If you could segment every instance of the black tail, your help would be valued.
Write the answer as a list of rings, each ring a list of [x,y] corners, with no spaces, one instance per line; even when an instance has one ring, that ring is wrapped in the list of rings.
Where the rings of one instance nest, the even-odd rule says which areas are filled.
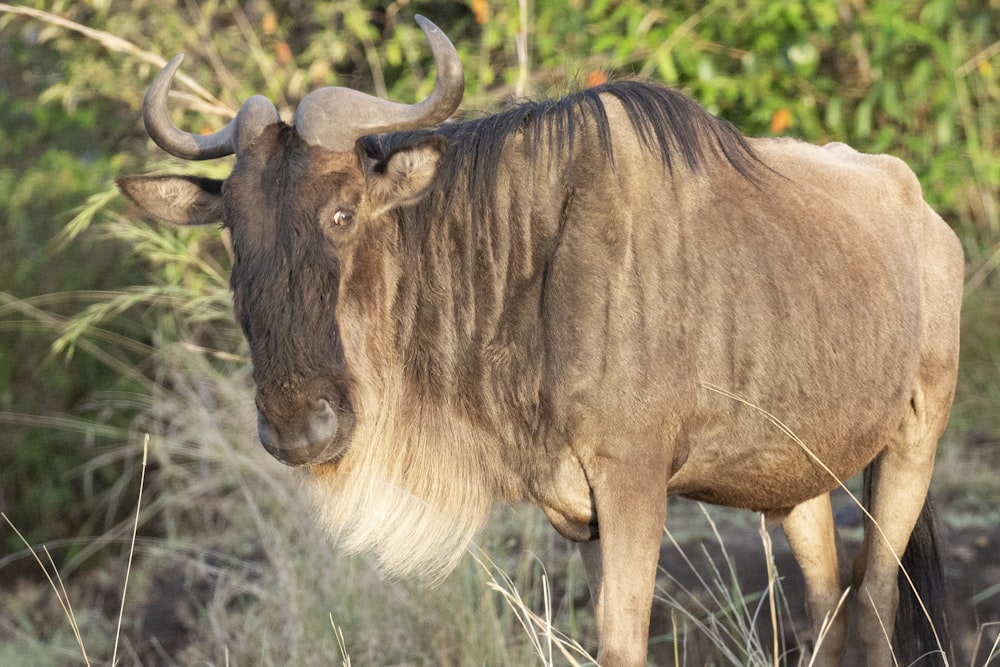
[[[896,617],[893,641],[893,649],[901,665],[929,666],[954,664],[951,660],[952,650],[946,614],[947,604],[943,566],[939,549],[937,530],[931,499],[927,497],[906,549],[901,559],[902,565],[912,581],[912,587],[901,569],[898,580],[900,594]]]
[[[927,667],[955,664],[947,620],[947,601],[943,565],[939,549],[937,527],[931,499],[928,495],[901,559],[902,566],[898,578],[899,598],[893,634],[893,650],[899,664],[904,666]],[[870,508],[872,464],[864,470],[863,505]],[[909,574],[911,585],[903,571]]]

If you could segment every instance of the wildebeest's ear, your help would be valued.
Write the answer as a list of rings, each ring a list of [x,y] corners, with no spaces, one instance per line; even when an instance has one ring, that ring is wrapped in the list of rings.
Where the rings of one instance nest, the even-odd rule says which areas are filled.
[[[424,195],[437,174],[440,163],[447,150],[447,141],[442,135],[432,135],[396,149],[385,158],[369,164],[367,173],[369,198],[380,212],[399,206],[416,202]]]
[[[116,178],[116,184],[124,194],[147,213],[157,218],[179,225],[197,225],[217,223],[223,220],[223,200],[221,193],[223,181],[219,180],[192,176],[174,175],[160,175],[158,176],[129,176]]]

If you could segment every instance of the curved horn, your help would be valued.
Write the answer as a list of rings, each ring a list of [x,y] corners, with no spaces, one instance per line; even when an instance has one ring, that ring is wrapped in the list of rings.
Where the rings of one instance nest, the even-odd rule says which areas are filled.
[[[435,125],[445,120],[458,108],[464,93],[464,76],[461,62],[453,44],[437,26],[423,16],[417,15],[416,20],[425,34],[435,60],[436,76],[434,88],[428,98],[415,105],[399,104],[346,88],[330,87],[311,92],[298,105],[295,117],[295,126],[299,134],[306,142],[336,151],[351,151],[357,139],[364,135],[423,128]]]
[[[146,92],[143,103],[143,114],[145,126],[151,138],[165,151],[177,157],[192,160],[204,160],[240,153],[256,138],[264,127],[279,121],[280,117],[274,105],[264,97],[254,95],[245,101],[234,119],[219,131],[211,135],[198,135],[185,132],[177,128],[169,118],[167,98],[174,77],[185,55],[179,53],[158,74]]]

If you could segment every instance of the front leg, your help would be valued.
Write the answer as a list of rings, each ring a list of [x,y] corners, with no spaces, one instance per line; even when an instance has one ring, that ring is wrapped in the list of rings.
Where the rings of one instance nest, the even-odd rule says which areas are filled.
[[[633,667],[646,665],[649,624],[661,541],[666,512],[666,471],[654,465],[629,465],[622,461],[602,459],[591,475],[600,539],[580,545],[596,615],[600,644],[598,663],[604,667]]]

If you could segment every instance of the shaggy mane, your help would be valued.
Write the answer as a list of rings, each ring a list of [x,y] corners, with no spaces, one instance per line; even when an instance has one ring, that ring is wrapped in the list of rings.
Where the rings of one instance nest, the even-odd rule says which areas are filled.
[[[463,175],[474,187],[489,188],[496,182],[504,150],[510,139],[523,132],[525,150],[534,157],[544,153],[537,148],[542,145],[550,158],[565,149],[570,157],[586,118],[595,121],[601,148],[612,167],[615,157],[609,120],[602,95],[611,95],[622,105],[640,142],[649,153],[659,158],[671,175],[679,158],[692,171],[704,167],[707,151],[717,151],[740,174],[752,181],[762,166],[746,139],[732,124],[711,114],[683,93],[658,85],[635,81],[619,81],[591,88],[559,99],[523,103],[502,112],[477,119],[446,123],[435,129],[367,136],[361,140],[368,157],[382,160],[397,148],[427,134],[440,134],[448,139],[452,159],[448,160],[441,187],[447,188]]]

